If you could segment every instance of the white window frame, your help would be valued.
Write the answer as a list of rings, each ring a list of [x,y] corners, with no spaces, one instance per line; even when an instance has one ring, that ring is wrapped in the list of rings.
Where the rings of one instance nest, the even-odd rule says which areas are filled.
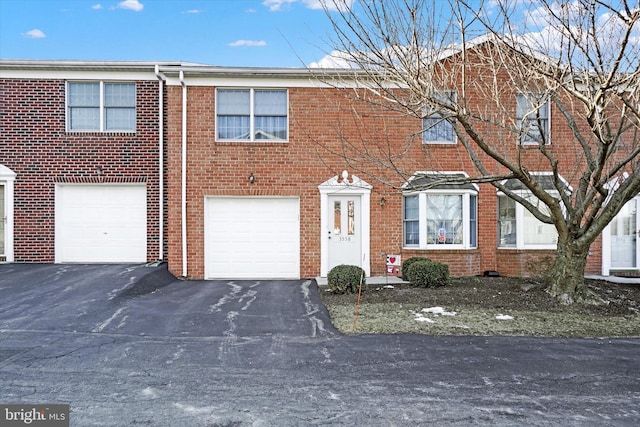
[[[498,221],[497,235],[498,247],[501,249],[528,250],[553,250],[557,249],[557,235],[555,244],[530,244],[525,243],[525,216],[527,209],[521,204],[514,200],[515,204],[515,217],[516,239],[515,245],[501,245],[499,232],[500,222],[500,212],[499,208],[497,209]],[[519,190],[513,193],[525,198],[533,194],[529,191]],[[500,196],[501,197],[509,198],[503,193],[498,191],[498,204]],[[548,192],[553,196],[559,198],[558,192]],[[542,225],[552,225],[543,223],[536,218],[531,216]]]
[[[74,133],[135,133],[137,129],[137,86],[135,82],[129,81],[108,81],[86,80],[71,80],[66,82],[65,110],[66,128],[67,132]],[[88,83],[99,84],[99,127],[95,129],[73,129],[71,126],[71,119],[70,114],[72,107],[69,102],[70,92],[69,86],[75,83]],[[134,97],[135,101],[133,106],[129,107],[107,107],[105,104],[105,84],[126,84],[133,85],[134,91]],[[106,116],[108,108],[133,108],[135,119],[133,129],[106,129]]]
[[[403,247],[407,249],[440,250],[468,250],[477,249],[478,245],[479,232],[478,209],[478,191],[468,190],[431,189],[422,191],[410,191],[403,193],[403,197],[418,195],[418,203],[419,245],[409,245],[405,244],[404,209],[404,198],[403,201],[403,233],[402,237]],[[462,196],[463,244],[427,244],[427,199],[428,195],[447,195]],[[471,246],[471,221],[470,208],[471,204],[470,200],[471,196],[476,196],[476,225],[475,229],[476,233],[475,246]]]
[[[254,143],[285,143],[289,142],[289,120],[290,116],[289,105],[289,91],[287,88],[275,87],[253,87],[249,88],[245,87],[221,87],[216,89],[216,94],[215,105],[216,109],[215,118],[215,138],[216,142],[231,142]],[[219,116],[218,113],[218,92],[227,90],[241,90],[250,92],[249,132],[250,138],[248,139],[220,138],[218,131],[219,126],[218,121]],[[284,91],[286,95],[286,138],[282,139],[255,139],[255,92],[260,90],[271,91]]]
[[[544,102],[536,111],[545,105],[547,114],[545,134],[546,138],[543,145],[551,145],[551,105],[548,96]],[[518,97],[524,97],[530,105],[531,104],[530,99],[541,98],[543,96],[538,96],[531,92],[521,92],[516,95],[516,112],[515,117],[518,130],[521,128],[524,117],[520,117],[518,113]],[[540,146],[539,142],[528,137],[528,134],[518,135],[518,144],[524,146]],[[526,117],[528,121],[535,121],[536,117],[534,116],[530,118]]]
[[[457,144],[457,136],[453,128],[453,124],[447,121],[441,114],[426,107],[422,121],[422,143],[426,145],[453,145]],[[439,119],[445,122],[452,127],[453,139],[451,140],[429,140],[425,139],[428,134],[426,131],[424,124],[426,119],[432,119],[430,118]],[[455,103],[457,99],[457,92],[454,90],[445,90],[440,93],[450,98]]]

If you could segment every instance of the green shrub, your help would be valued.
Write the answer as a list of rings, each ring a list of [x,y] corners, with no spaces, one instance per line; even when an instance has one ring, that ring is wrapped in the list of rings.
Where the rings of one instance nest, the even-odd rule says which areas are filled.
[[[415,287],[431,287],[444,286],[449,284],[450,278],[448,265],[442,263],[429,260],[424,260],[422,261],[411,263],[407,273],[408,279]]]
[[[425,261],[425,260],[429,261],[429,259],[425,257],[411,257],[403,261],[401,268],[402,278],[405,281],[409,281],[408,274],[409,267],[414,263],[416,262]]]
[[[327,276],[329,289],[333,292],[342,294],[347,293],[354,293],[358,292],[361,278],[362,280],[362,284],[365,285],[365,279],[363,271],[360,267],[352,265],[339,265],[331,269]]]

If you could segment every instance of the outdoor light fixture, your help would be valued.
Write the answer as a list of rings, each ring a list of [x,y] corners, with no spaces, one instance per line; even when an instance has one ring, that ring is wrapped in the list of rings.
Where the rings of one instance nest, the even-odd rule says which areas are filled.
[[[250,174],[248,179],[249,179],[250,184],[253,184],[255,181],[255,177],[252,172],[251,174]]]
[[[96,173],[98,176],[102,176],[103,175],[103,171],[102,167],[98,167],[96,171]]]
[[[383,196],[380,200],[380,206],[383,207],[386,205],[386,200]]]

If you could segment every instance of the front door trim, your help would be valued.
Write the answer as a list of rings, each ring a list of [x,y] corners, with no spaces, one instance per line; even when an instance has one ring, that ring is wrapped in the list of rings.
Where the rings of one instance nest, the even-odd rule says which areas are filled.
[[[609,276],[612,269],[612,247],[611,228],[611,224],[608,224],[604,229],[602,233],[602,263],[601,274],[604,276]],[[635,267],[628,269],[635,272],[640,266],[640,238],[637,237],[640,235],[640,195],[639,195],[629,201],[628,203],[636,203],[636,228],[635,226],[636,234],[636,252]],[[624,268],[615,268],[615,270],[627,270]]]
[[[0,253],[3,257],[4,262],[14,262],[14,184],[16,176],[16,173],[4,165],[0,164],[0,184],[2,184],[2,191],[4,191],[4,213],[0,217],[0,221],[4,221],[4,233],[4,254]]]
[[[343,171],[341,177],[336,175],[318,186],[321,197],[320,213],[321,219],[320,230],[321,258],[320,277],[326,277],[328,273],[329,255],[329,248],[327,232],[329,221],[329,195],[348,195],[352,196],[359,195],[361,199],[361,251],[363,258],[363,263],[362,267],[367,277],[370,276],[370,195],[372,186],[354,175],[349,176],[348,171]]]

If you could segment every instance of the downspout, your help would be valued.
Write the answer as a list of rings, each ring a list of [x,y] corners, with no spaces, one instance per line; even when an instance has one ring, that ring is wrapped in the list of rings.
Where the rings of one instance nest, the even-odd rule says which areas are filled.
[[[163,118],[164,114],[163,100],[164,82],[166,78],[159,70],[159,66],[155,64],[155,74],[159,81],[159,113],[158,117],[159,125],[159,135],[158,144],[159,148],[158,171],[159,186],[158,190],[159,198],[159,213],[158,218],[159,225],[158,254],[158,261],[163,261],[164,247],[163,243],[164,237],[163,233],[164,225],[164,172],[164,159],[163,155],[164,147],[163,141],[164,137],[164,122]]]
[[[181,195],[181,215],[182,237],[182,277],[187,279],[187,223],[186,212],[187,202],[186,183],[187,175],[186,171],[187,163],[187,86],[184,80],[184,73],[181,69],[179,76],[180,82],[182,86],[182,162]]]

